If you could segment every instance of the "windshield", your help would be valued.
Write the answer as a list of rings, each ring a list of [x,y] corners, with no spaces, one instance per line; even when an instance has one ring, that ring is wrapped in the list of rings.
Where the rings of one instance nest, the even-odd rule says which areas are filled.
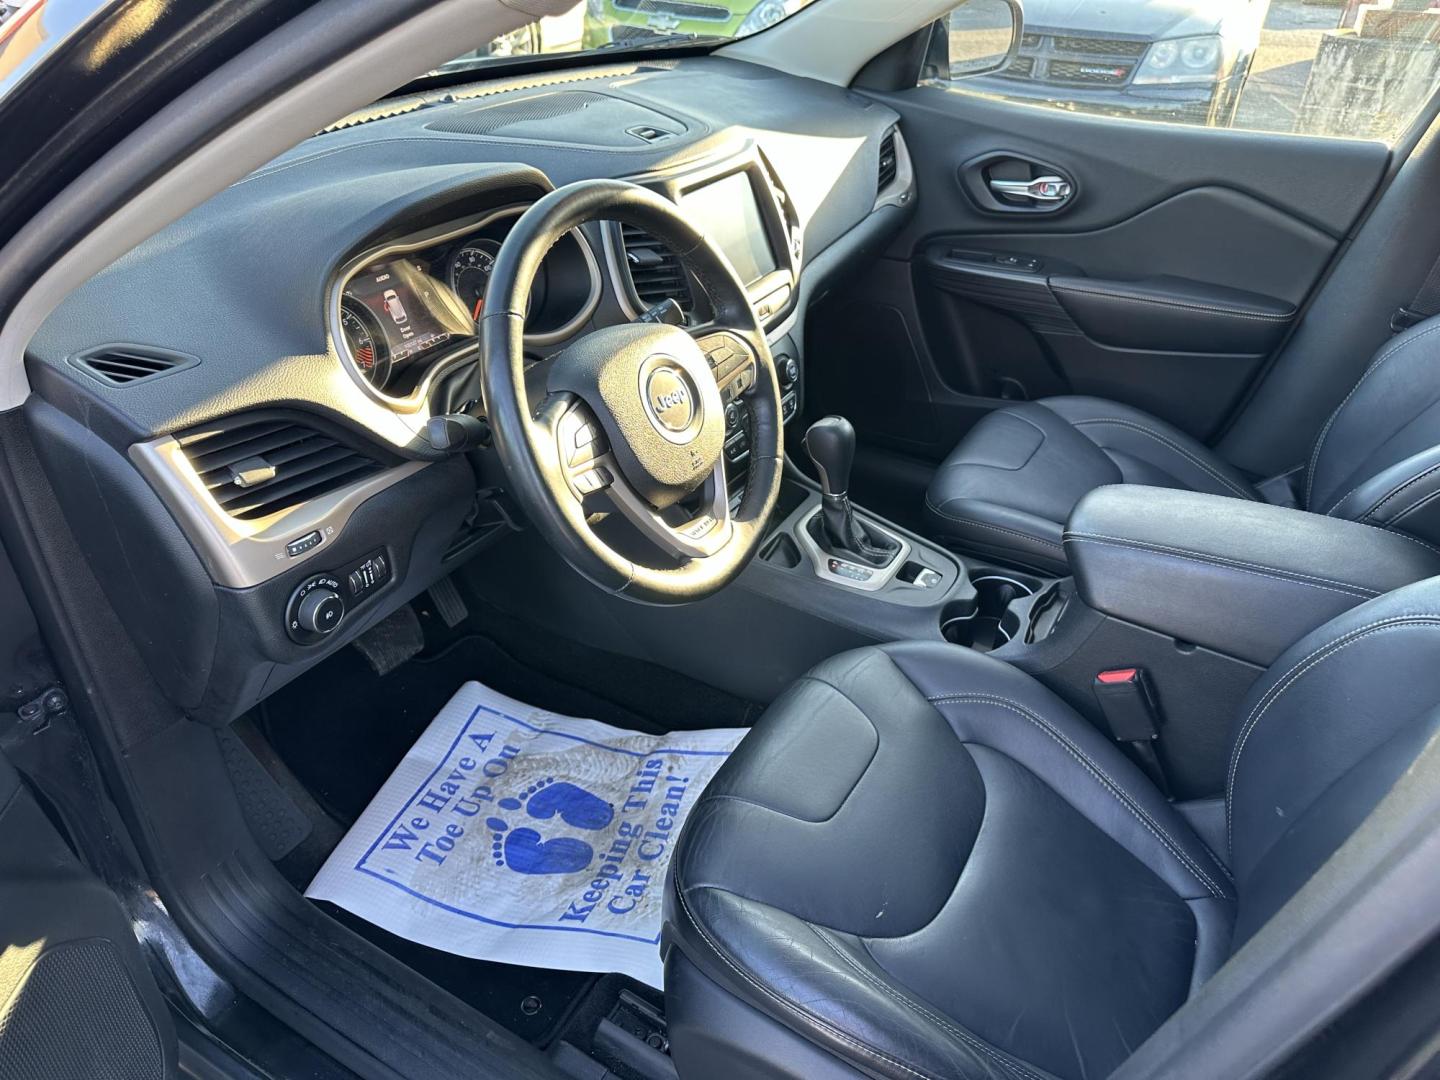
[[[507,59],[535,55],[577,53],[640,48],[660,48],[727,41],[745,37],[771,27],[809,5],[815,0],[580,0],[566,13],[542,19],[498,38],[447,63],[440,71],[449,72],[477,67]]]

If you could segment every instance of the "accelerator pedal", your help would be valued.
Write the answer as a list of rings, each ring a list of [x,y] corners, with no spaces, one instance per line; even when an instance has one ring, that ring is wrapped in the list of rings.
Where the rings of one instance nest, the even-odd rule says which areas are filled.
[[[448,576],[433,584],[428,590],[432,606],[435,612],[449,629],[454,629],[469,617],[468,607],[451,577]]]

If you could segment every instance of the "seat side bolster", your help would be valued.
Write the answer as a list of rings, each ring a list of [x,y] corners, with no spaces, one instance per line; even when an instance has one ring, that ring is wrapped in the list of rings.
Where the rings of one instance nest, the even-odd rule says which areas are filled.
[[[848,946],[848,936],[820,928],[788,912],[720,888],[689,883],[676,873],[670,886],[671,918],[666,928],[672,944],[710,979],[797,1033],[842,1058],[860,1062],[876,1074],[902,1080],[996,1080],[1052,1080],[1051,1074],[1000,1051],[873,971]],[[728,940],[745,941],[745,957],[735,957],[724,943]]]
[[[1057,414],[1082,435],[1106,451],[1136,459],[1175,479],[1176,485],[1193,491],[1223,495],[1250,501],[1259,498],[1253,486],[1243,474],[1217,456],[1209,447],[1171,425],[1141,410],[1105,399],[1082,396],[1067,396],[1045,399],[1038,403]],[[1126,476],[1125,480],[1145,479]]]
[[[1360,482],[1325,511],[1329,516],[1371,524],[1415,538],[1440,554],[1440,490],[1440,445],[1415,454]]]
[[[1118,748],[1062,700],[1026,674],[992,657],[941,643],[909,642],[881,647],[941,714],[963,741],[987,746],[1022,764],[1070,803],[1074,808],[1162,878],[1176,894],[1187,899],[1210,898],[1229,905],[1235,894],[1228,870],[1138,768]]]

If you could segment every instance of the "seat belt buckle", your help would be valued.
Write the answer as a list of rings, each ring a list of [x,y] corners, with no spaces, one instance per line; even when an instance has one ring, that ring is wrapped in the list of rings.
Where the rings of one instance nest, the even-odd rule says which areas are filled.
[[[1117,741],[1128,743],[1146,743],[1154,741],[1159,736],[1158,707],[1143,669],[1132,667],[1099,672],[1095,678],[1093,689],[1113,738]]]
[[[1094,678],[1093,691],[1113,739],[1129,746],[1137,763],[1168,799],[1170,795],[1169,784],[1156,749],[1161,718],[1157,700],[1143,669],[1131,667],[1102,671]]]
[[[1400,307],[1392,316],[1390,323],[1391,331],[1397,334],[1414,327],[1425,320],[1428,316],[1405,307]]]

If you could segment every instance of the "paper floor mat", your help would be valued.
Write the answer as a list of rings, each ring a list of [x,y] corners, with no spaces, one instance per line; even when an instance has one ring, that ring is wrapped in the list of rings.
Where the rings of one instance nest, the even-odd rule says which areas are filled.
[[[624,973],[658,988],[662,983],[659,943],[665,875],[680,828],[704,787],[746,733],[738,728],[652,736],[532,708],[472,681],[461,688],[421,736],[324,865],[304,895],[334,903],[389,931],[424,945],[479,959],[568,970]]]

